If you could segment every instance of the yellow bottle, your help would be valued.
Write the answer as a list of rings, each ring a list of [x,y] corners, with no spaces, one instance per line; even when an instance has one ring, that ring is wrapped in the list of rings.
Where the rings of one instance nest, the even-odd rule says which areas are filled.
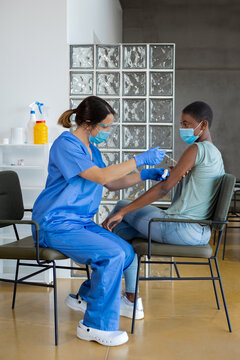
[[[34,144],[43,144],[48,143],[48,128],[46,125],[45,121],[36,121],[36,125],[34,127]]]

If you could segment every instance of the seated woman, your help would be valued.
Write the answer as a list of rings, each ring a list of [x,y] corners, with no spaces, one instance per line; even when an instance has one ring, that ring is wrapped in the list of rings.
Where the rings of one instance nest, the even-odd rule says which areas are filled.
[[[212,141],[210,131],[213,115],[210,106],[203,102],[198,101],[189,105],[183,109],[180,122],[181,126],[180,131],[180,135],[183,140],[190,145],[184,152],[176,166],[174,167],[166,181],[158,183],[141,196],[132,202],[126,201],[119,201],[115,208],[112,215],[104,221],[103,225],[105,229],[112,231],[125,240],[130,240],[136,237],[148,237],[148,221],[153,218],[209,219],[212,214],[224,171],[224,167],[221,154]],[[181,245],[204,245],[208,243],[210,239],[211,233],[209,226],[203,226],[198,224],[184,223],[171,223],[157,222],[152,225],[152,240],[162,243]],[[136,256],[131,265],[125,273],[127,299],[125,296],[125,301],[134,301],[134,296],[136,276],[137,258]],[[159,200],[165,196],[176,184],[177,186],[174,198],[171,205],[167,210],[163,210],[149,204]]]

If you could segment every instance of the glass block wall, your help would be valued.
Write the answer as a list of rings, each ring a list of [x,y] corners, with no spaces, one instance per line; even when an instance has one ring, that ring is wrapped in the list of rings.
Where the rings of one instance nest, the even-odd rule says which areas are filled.
[[[156,44],[129,44],[107,45],[70,45],[70,108],[75,108],[86,96],[95,95],[102,97],[113,107],[116,112],[115,121],[116,125],[107,142],[99,145],[106,166],[128,160],[136,154],[152,147],[158,146],[162,149],[166,149],[169,156],[174,157],[174,102],[175,74],[174,70],[175,58],[175,44]],[[154,185],[154,181],[146,181],[129,189],[112,192],[104,189],[102,202],[96,220],[99,224],[105,219],[118,200],[123,199],[133,200]],[[168,203],[171,201],[171,193],[164,198],[156,204]],[[171,162],[167,157],[159,167],[167,167]]]

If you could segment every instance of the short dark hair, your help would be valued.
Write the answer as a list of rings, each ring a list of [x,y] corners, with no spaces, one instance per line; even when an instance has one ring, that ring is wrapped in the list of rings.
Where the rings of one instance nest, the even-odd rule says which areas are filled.
[[[106,118],[106,116],[110,114],[115,115],[115,111],[113,109],[108,103],[108,102],[101,98],[96,96],[89,96],[82,101],[77,107],[76,109],[71,109],[66,111],[62,114],[58,120],[58,124],[66,128],[71,128],[72,124],[70,120],[71,115],[76,114],[75,121],[78,126],[80,126],[87,123],[89,125],[94,126]]]
[[[212,123],[213,117],[213,112],[211,108],[207,103],[201,101],[197,101],[195,102],[194,102],[185,107],[182,111],[183,113],[191,115],[198,123],[205,120],[208,122],[209,128],[210,128]]]

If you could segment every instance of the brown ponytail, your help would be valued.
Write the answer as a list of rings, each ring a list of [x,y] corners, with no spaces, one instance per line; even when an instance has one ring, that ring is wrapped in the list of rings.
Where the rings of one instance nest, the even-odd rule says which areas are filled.
[[[70,116],[74,114],[75,112],[75,110],[68,110],[66,111],[60,116],[58,120],[58,124],[63,126],[65,128],[71,128],[72,124],[70,120]]]
[[[115,115],[115,112],[111,106],[104,100],[96,96],[89,96],[80,102],[76,109],[68,110],[61,115],[58,120],[58,124],[66,128],[71,128],[72,124],[70,120],[71,115],[76,114],[75,118],[75,122],[77,126],[81,126],[85,124],[89,125],[94,126],[105,119],[108,114]]]

